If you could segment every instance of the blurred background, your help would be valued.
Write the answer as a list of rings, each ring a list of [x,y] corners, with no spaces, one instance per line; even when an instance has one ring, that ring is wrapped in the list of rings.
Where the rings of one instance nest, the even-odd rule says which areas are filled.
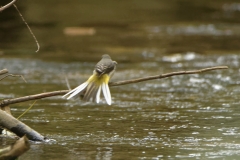
[[[23,74],[28,83],[19,78],[9,77],[1,82],[0,99],[14,98],[46,92],[67,89],[65,78],[66,76],[72,88],[84,82],[91,74],[95,64],[100,60],[102,54],[109,54],[113,60],[118,61],[117,70],[112,81],[124,80],[177,71],[201,69],[207,67],[226,65],[230,69],[213,71],[199,74],[177,76],[169,78],[110,88],[113,101],[112,105],[108,106],[103,98],[100,104],[75,100],[66,101],[59,96],[38,100],[32,109],[20,119],[31,127],[52,140],[47,143],[33,143],[31,148],[21,159],[50,159],[170,159],[238,159],[240,154],[240,129],[239,125],[240,117],[239,101],[240,91],[239,69],[240,65],[240,0],[219,0],[215,1],[201,0],[126,0],[119,1],[105,0],[90,0],[66,1],[48,0],[34,1],[26,0],[15,3],[34,33],[41,47],[40,51],[36,53],[37,47],[35,42],[16,10],[12,7],[0,13],[0,69],[7,68],[10,73]],[[13,115],[17,117],[27,109],[32,102],[11,105]],[[0,137],[3,146],[10,144],[14,139]],[[4,5],[10,1],[1,0],[0,6]]]
[[[166,54],[193,52],[201,54],[216,53],[226,53],[239,51],[239,26],[240,5],[235,1],[220,0],[211,2],[207,1],[174,0],[170,1],[164,0],[151,0],[147,2],[143,0],[117,1],[106,0],[102,2],[94,0],[68,1],[34,1],[17,2],[17,5],[37,38],[41,46],[41,50],[35,54],[36,47],[35,43],[27,28],[13,7],[1,13],[1,30],[0,49],[3,56],[10,56],[42,58],[54,61],[85,61],[98,60],[101,55],[105,53],[112,54],[119,59],[126,59],[138,60],[144,56],[154,55],[159,56]],[[8,1],[2,0],[1,5],[5,5]]]

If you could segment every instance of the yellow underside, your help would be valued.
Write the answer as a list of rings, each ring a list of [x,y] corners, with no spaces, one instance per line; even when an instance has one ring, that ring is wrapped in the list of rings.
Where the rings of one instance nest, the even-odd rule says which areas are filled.
[[[94,74],[94,75],[91,76],[87,81],[90,83],[95,83],[95,85],[99,86],[104,83],[108,84],[110,78],[109,75],[105,74],[99,77],[98,76]]]

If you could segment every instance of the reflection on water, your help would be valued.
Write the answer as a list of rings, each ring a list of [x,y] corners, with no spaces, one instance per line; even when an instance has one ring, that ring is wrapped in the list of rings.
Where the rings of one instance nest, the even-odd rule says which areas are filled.
[[[112,93],[113,105],[108,107],[103,99],[99,104],[74,100],[67,101],[60,97],[53,97],[37,101],[34,106],[21,120],[39,132],[53,140],[46,143],[33,143],[30,151],[23,155],[21,159],[157,159],[238,159],[240,154],[239,99],[240,92],[239,83],[240,62],[239,47],[239,4],[226,0],[213,2],[207,1],[148,1],[139,0],[138,3],[132,0],[115,2],[109,0],[104,2],[94,1],[69,2],[67,8],[65,3],[60,3],[40,1],[36,2],[26,1],[22,12],[32,28],[41,45],[40,53],[34,53],[36,49],[32,38],[28,31],[21,30],[17,33],[10,29],[14,34],[21,34],[18,40],[10,34],[8,38],[13,40],[6,45],[4,38],[0,38],[0,68],[6,68],[12,73],[24,75],[28,83],[19,78],[9,77],[1,82],[1,99],[19,97],[49,91],[61,90],[67,88],[65,77],[67,77],[72,88],[85,81],[92,72],[95,64],[105,52],[118,62],[117,71],[112,80],[116,81],[142,77],[177,71],[198,69],[220,65],[229,65],[229,70],[219,70],[193,75],[187,75],[110,88]],[[32,102],[11,105],[13,113],[17,118]],[[9,144],[12,139],[0,138],[3,145]],[[5,16],[5,11],[0,14]]]
[[[240,34],[235,32],[237,32],[236,30],[233,34],[232,31],[234,30],[229,28],[232,26],[221,26],[218,28],[212,24],[205,24],[203,25],[195,25],[197,26],[190,25],[187,26],[185,25],[164,26],[152,26],[147,28],[147,30],[148,32],[155,34],[151,36],[155,36],[157,35],[162,36],[165,34],[173,35],[174,36],[179,35],[183,35],[188,36],[193,35],[210,36],[208,35],[217,36],[226,36],[234,34]]]

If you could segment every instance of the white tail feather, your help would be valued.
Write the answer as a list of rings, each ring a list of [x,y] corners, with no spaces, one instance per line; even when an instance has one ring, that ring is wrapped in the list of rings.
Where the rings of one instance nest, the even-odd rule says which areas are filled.
[[[111,104],[111,95],[108,84],[106,84],[107,92],[108,97],[110,100],[110,106]]]
[[[72,93],[80,87],[81,86],[79,86],[75,88],[64,95],[61,97],[63,98]]]
[[[102,90],[107,103],[109,104],[107,105],[111,105],[111,95],[109,89],[108,84],[104,83],[102,85]]]
[[[102,86],[100,85],[97,92],[96,99],[96,103],[99,103],[100,99],[101,90]]]
[[[70,94],[70,96],[66,99],[69,99],[73,97],[79,93],[84,89],[85,89],[85,88],[88,84],[88,82],[84,82],[84,83],[80,85],[66,94],[62,97],[64,97]]]

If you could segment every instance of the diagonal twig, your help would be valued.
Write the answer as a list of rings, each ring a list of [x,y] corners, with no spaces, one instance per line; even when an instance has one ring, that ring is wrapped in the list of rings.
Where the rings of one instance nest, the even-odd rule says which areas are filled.
[[[0,12],[8,8],[13,5],[14,7],[17,11],[23,22],[24,22],[33,38],[34,38],[35,42],[36,42],[37,48],[36,52],[38,52],[40,48],[40,46],[37,39],[29,26],[25,20],[15,4],[14,3],[18,0],[14,0],[4,6],[0,8]]]
[[[8,8],[14,4],[17,0],[14,0],[12,1],[4,6],[3,5],[0,9],[0,12]]]
[[[24,22],[28,29],[30,33],[34,39],[37,45],[37,49],[36,52],[38,52],[40,48],[40,46],[37,40],[37,39],[29,26],[25,20],[20,12],[15,4],[13,4],[13,5],[17,11],[23,22]]]

